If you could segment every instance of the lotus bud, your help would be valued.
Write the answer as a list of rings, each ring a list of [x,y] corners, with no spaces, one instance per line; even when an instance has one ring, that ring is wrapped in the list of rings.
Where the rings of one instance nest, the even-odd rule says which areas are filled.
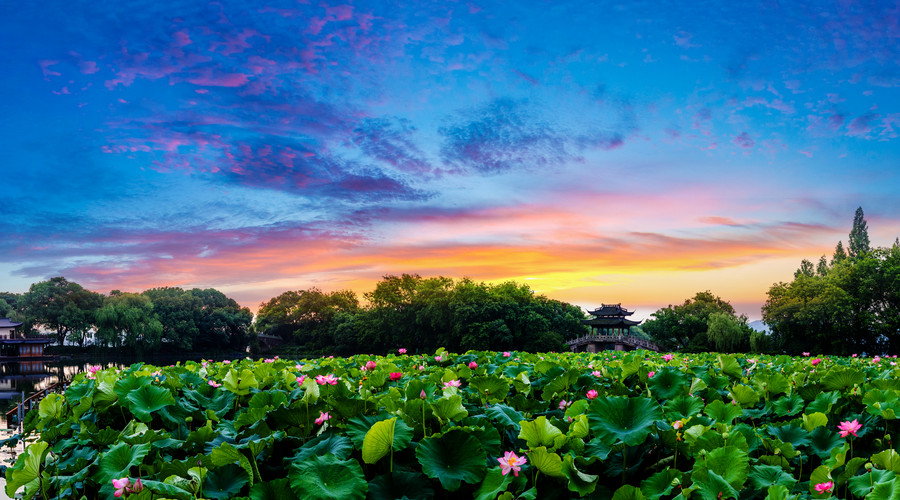
[[[866,470],[871,471],[873,467],[873,465],[871,462],[867,462],[865,465]]]
[[[680,485],[681,483],[679,478],[674,478],[670,483],[672,487],[676,487]]]
[[[730,434],[728,432],[724,432],[722,435],[723,439],[727,440],[728,438],[729,440]]]

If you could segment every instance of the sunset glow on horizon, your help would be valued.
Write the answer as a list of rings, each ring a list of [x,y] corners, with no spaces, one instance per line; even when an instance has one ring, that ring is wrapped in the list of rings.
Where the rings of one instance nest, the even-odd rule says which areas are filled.
[[[288,289],[354,290],[361,298],[384,275],[404,273],[526,283],[539,293],[591,309],[603,303],[621,303],[641,318],[707,289],[756,320],[772,283],[791,280],[802,259],[816,260],[847,240],[856,207],[864,207],[872,246],[890,246],[900,233],[900,11],[893,3],[785,2],[751,7],[730,2],[631,2],[621,5],[590,5],[583,2],[445,2],[149,1],[76,2],[0,5],[5,76],[0,82],[3,200],[0,247],[0,291],[25,292],[30,284],[60,275],[95,291],[139,291],[158,286],[217,288],[250,309]]]

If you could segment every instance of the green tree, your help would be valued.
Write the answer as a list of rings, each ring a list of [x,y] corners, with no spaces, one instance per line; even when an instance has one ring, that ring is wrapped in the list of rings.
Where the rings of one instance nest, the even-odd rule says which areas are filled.
[[[243,307],[220,291],[215,289],[202,289],[194,288],[189,291],[189,295],[199,301],[200,308],[194,310],[195,314],[194,321],[200,331],[194,342],[194,348],[206,351],[218,351],[227,348],[234,350],[243,350],[249,342],[249,333],[253,315],[248,308]]]
[[[710,314],[707,326],[707,335],[708,339],[714,346],[716,351],[723,352],[734,352],[739,351],[746,352],[750,346],[749,343],[752,329],[732,314],[727,314],[723,312],[715,312]]]
[[[315,287],[308,290],[291,291],[285,292],[260,305],[255,326],[256,332],[279,336],[290,342],[296,343],[311,352],[320,352],[333,346],[330,329],[332,320],[338,312],[353,312],[359,309],[358,299],[352,291],[338,291],[326,293]]]
[[[813,276],[815,274],[814,269],[812,262],[806,259],[802,259],[800,268],[795,272],[795,278],[801,275],[809,277]]]
[[[862,208],[858,207],[855,213],[852,229],[849,235],[848,252],[850,258],[859,258],[871,251],[867,224],[864,218],[864,214]]]
[[[181,351],[189,351],[193,349],[195,340],[200,336],[200,331],[196,323],[196,318],[202,307],[202,303],[198,298],[178,287],[161,287],[147,290],[141,293],[152,301],[154,311],[162,328],[160,341],[164,348]]]
[[[118,347],[128,347],[134,350],[139,354],[156,351],[160,346],[163,329],[162,325],[153,310],[153,304],[147,296],[134,293],[124,293],[118,292],[106,297],[103,307],[98,311],[96,320],[98,329],[97,334],[99,340],[107,346]]]
[[[57,341],[61,346],[71,333],[75,338],[83,338],[85,332],[90,329],[93,318],[99,304],[98,295],[84,289],[81,285],[69,281],[63,277],[55,277],[48,280],[33,284],[22,298],[22,307],[28,320],[36,325],[41,325],[55,332]]]
[[[832,259],[832,265],[835,265],[843,261],[848,257],[845,251],[841,241],[839,241],[836,246]]]
[[[698,352],[715,350],[715,342],[710,339],[707,333],[710,325],[710,317],[717,312],[735,319],[738,323],[746,325],[747,319],[745,315],[737,316],[734,309],[730,303],[713,294],[709,291],[696,293],[693,298],[685,300],[681,305],[670,306],[658,310],[651,315],[652,319],[645,321],[643,325],[643,331],[649,335],[653,341],[665,349]],[[748,337],[750,330],[744,330]]]

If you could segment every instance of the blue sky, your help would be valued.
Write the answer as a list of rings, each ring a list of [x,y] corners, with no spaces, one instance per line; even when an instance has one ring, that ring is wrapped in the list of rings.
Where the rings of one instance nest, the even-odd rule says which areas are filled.
[[[591,308],[602,302],[625,302],[643,316],[708,288],[756,319],[769,285],[790,278],[802,258],[817,259],[847,237],[856,206],[864,207],[874,245],[889,245],[900,232],[897,132],[900,127],[900,6],[885,2],[769,2],[754,6],[728,2],[636,2],[587,6],[584,2],[92,2],[74,1],[0,6],[0,52],[6,73],[0,83],[0,165],[6,201],[0,228],[0,288],[23,292],[32,283],[59,274],[97,291],[173,286],[219,288],[251,308],[285,290],[307,288],[369,290],[382,275],[407,272],[495,281],[526,280],[539,292]]]

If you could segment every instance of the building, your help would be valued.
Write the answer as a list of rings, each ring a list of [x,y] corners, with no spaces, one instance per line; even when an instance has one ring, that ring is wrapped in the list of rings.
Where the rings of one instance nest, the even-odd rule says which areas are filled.
[[[595,318],[586,320],[582,320],[582,324],[588,325],[591,329],[591,335],[607,335],[626,336],[630,335],[630,327],[640,324],[640,321],[627,320],[626,316],[631,316],[633,312],[621,307],[621,304],[602,304],[600,308],[589,312]]]
[[[620,306],[622,304],[603,304],[598,308],[588,313],[595,317],[581,322],[591,328],[588,335],[567,341],[572,351],[596,352],[604,350],[615,350],[620,351],[638,349],[644,349],[658,351],[659,347],[654,343],[631,335],[630,328],[641,323],[626,318],[634,313]]]
[[[27,337],[16,332],[16,328],[23,323],[12,322],[9,318],[0,318],[0,357],[5,358],[28,358],[43,357],[45,346],[53,340],[45,336],[37,337]]]

